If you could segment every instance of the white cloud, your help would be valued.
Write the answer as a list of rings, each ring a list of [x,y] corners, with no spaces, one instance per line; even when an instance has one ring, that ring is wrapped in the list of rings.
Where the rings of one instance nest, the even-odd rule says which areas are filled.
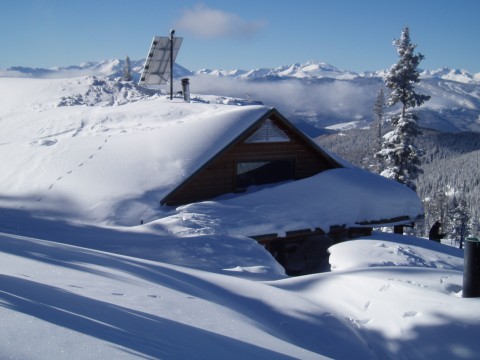
[[[317,120],[321,122],[320,126],[326,126],[338,120],[349,121],[359,116],[366,118],[372,118],[371,108],[379,86],[375,83],[360,85],[354,83],[342,81],[328,81],[316,83],[306,83],[297,79],[293,79],[269,82],[244,80],[226,77],[219,77],[204,75],[198,75],[191,78],[191,88],[193,93],[202,94],[216,94],[262,101],[265,105],[275,107],[287,117],[294,117],[299,113],[305,113],[316,114]]]
[[[202,38],[213,38],[230,37],[247,38],[255,34],[265,25],[265,21],[248,21],[233,13],[227,12],[221,10],[208,8],[204,5],[198,5],[191,9],[185,10],[181,18],[176,22],[175,27],[180,30],[184,30]]]

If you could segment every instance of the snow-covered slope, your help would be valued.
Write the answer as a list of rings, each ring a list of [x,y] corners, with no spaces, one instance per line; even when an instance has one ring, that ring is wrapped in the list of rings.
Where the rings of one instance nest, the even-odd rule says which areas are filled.
[[[480,83],[480,73],[472,73],[466,70],[462,69],[451,69],[447,67],[443,68],[434,70],[427,70],[423,71],[421,75],[427,77],[433,77],[440,78],[444,80],[449,80],[462,83]]]
[[[136,250],[136,258],[95,250],[96,246],[113,248],[118,245],[115,239],[104,238],[96,242],[86,242],[88,248],[29,238],[0,234],[0,358],[5,359],[210,359],[426,359],[475,359],[480,351],[477,335],[480,328],[480,301],[461,298],[463,261],[461,251],[423,239],[381,234],[365,239],[338,244],[331,248],[334,272],[287,279],[261,266],[245,267],[235,266],[219,271],[217,260],[223,259],[224,264],[234,259],[220,241],[191,242],[187,247],[186,240],[145,242],[135,245],[135,238],[123,243],[120,251]],[[189,255],[188,260],[203,258],[203,271],[156,260],[145,260],[164,253]],[[252,264],[269,264],[260,251],[242,250],[237,240],[236,253]]]

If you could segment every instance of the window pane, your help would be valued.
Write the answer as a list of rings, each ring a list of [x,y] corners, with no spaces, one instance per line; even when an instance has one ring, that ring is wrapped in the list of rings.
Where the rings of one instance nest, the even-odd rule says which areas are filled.
[[[237,171],[236,182],[237,188],[243,189],[253,185],[259,185],[273,183],[293,179],[294,177],[294,159],[284,159],[284,160],[241,162],[237,163]]]

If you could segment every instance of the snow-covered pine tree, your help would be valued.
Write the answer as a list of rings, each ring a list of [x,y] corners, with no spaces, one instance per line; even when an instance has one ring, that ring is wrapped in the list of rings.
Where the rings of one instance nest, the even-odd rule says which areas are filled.
[[[125,60],[124,66],[123,69],[123,80],[126,81],[132,81],[131,65],[129,57],[127,56]]]
[[[384,161],[385,167],[381,175],[395,180],[416,190],[415,180],[422,171],[419,167],[420,163],[420,152],[414,144],[415,137],[420,134],[418,126],[418,115],[412,110],[417,106],[421,105],[430,98],[430,96],[416,93],[413,86],[420,81],[417,67],[424,56],[420,53],[414,54],[416,45],[411,43],[408,26],[402,30],[400,38],[393,41],[399,55],[399,61],[391,67],[385,78],[385,86],[391,91],[386,104],[391,107],[399,104],[401,108],[399,113],[394,115],[389,119],[394,129],[383,137],[382,149],[377,153],[378,157]]]
[[[383,170],[383,164],[382,159],[374,155],[377,153],[381,150],[382,145],[382,141],[383,121],[385,109],[385,98],[383,88],[380,88],[377,94],[376,100],[372,111],[374,115],[374,119],[371,128],[371,134],[373,138],[374,156],[373,163],[371,167],[375,173],[381,173]]]
[[[454,194],[450,206],[449,217],[451,222],[450,233],[453,240],[458,243],[460,248],[463,248],[463,244],[464,240],[468,235],[469,231],[468,225],[469,221],[467,204],[464,195],[464,190],[461,191],[463,192]]]
[[[469,220],[467,226],[467,227],[470,231],[470,235],[473,236],[478,236],[480,233],[480,215],[478,214],[478,210],[474,209],[476,210],[470,211]]]

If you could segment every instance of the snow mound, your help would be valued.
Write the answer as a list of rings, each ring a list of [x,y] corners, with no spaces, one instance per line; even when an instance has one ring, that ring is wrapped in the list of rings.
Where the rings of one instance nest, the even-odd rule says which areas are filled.
[[[111,80],[94,76],[90,76],[84,80],[88,88],[83,93],[71,94],[61,97],[58,106],[78,106],[80,105],[93,106],[97,105],[102,106],[114,106],[123,105],[127,103],[139,101],[159,93],[158,91],[152,90],[139,86],[132,82],[128,82]]]

